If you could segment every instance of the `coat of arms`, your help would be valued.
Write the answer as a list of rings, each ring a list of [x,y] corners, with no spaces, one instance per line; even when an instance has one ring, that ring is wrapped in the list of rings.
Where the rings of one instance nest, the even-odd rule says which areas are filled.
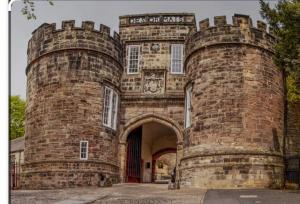
[[[146,72],[144,76],[144,93],[149,94],[160,94],[164,93],[164,73],[162,72]]]

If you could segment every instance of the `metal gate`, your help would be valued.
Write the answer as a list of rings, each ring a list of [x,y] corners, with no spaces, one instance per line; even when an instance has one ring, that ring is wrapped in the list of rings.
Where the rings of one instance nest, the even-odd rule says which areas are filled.
[[[141,150],[142,130],[142,125],[134,130],[128,135],[127,142],[127,157],[126,174],[127,182],[141,182]]]
[[[294,156],[290,157],[287,157],[285,161],[286,162],[285,167],[286,165],[286,173],[285,171],[286,177],[286,182],[290,183],[294,183],[299,185],[297,186],[300,187],[300,156]]]
[[[18,189],[20,186],[20,165],[18,165],[18,164],[14,162],[10,162],[10,189]]]

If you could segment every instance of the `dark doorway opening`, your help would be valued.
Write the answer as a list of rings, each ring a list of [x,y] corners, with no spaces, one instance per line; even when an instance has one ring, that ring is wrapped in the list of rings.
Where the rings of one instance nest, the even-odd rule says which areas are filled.
[[[128,136],[127,141],[127,153],[126,172],[126,178],[127,182],[138,183],[142,182],[141,181],[141,167],[142,163],[141,158],[141,152],[142,130],[142,126],[140,126],[132,131]]]

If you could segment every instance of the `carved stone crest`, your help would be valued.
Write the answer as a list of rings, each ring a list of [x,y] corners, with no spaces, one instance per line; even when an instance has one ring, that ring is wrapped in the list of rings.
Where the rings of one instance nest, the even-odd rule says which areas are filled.
[[[144,74],[144,93],[147,94],[163,94],[164,92],[164,72],[162,71],[155,71],[151,70],[153,71],[146,71]]]
[[[160,50],[160,46],[159,43],[152,43],[151,46],[151,50],[155,53],[159,51]]]

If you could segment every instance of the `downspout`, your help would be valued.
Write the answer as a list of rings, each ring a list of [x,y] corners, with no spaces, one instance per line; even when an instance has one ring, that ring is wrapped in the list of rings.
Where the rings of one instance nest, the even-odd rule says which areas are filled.
[[[283,141],[283,150],[284,168],[283,185],[284,189],[285,188],[286,180],[286,172],[288,161],[286,157],[286,144],[287,134],[288,128],[287,130],[288,108],[287,91],[287,84],[286,80],[287,74],[284,68],[283,71],[283,77],[284,95],[284,124]]]

